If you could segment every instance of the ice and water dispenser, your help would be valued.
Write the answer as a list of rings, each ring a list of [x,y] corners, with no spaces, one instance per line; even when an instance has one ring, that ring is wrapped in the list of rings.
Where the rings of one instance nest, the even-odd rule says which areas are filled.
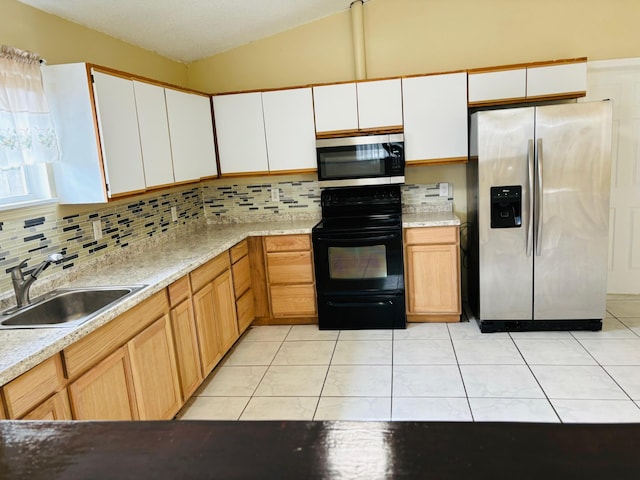
[[[491,228],[516,228],[521,227],[522,221],[521,213],[522,207],[522,186],[496,186],[491,188]]]

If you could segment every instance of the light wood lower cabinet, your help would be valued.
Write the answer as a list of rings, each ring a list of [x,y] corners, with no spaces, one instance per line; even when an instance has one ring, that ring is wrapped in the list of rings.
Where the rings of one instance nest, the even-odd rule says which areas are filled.
[[[9,419],[18,419],[34,409],[64,387],[65,380],[64,378],[60,354],[57,354],[42,362],[2,387],[8,415]]]
[[[142,420],[160,420],[171,419],[177,412],[181,406],[181,397],[169,317],[168,313],[155,322],[145,330],[132,339],[127,345],[129,355],[132,377],[139,417]]]
[[[57,420],[71,420],[72,416],[67,391],[68,390],[64,389],[47,400],[22,418],[26,420],[46,420],[50,421]]]
[[[405,233],[405,262],[406,272],[407,320],[417,322],[422,321],[455,322],[460,320],[461,310],[459,239],[459,227],[431,227],[407,229]]]
[[[176,353],[176,357],[183,401],[189,398],[201,383],[203,378],[202,374],[195,318],[188,276],[186,276],[169,286],[169,296],[172,307],[171,312],[171,321]]]
[[[218,328],[219,347],[222,353],[226,353],[239,337],[238,326],[233,285],[230,271],[228,270],[217,277],[212,283],[214,299],[214,310]]]
[[[200,288],[192,294],[203,376],[207,376],[226,352],[233,344],[239,336],[233,284],[230,272],[229,254],[225,252],[199,268],[190,274],[192,288]]]
[[[138,419],[138,413],[135,400],[135,396],[131,378],[127,348],[122,346],[71,384],[68,388],[74,419],[83,420],[131,420]]]
[[[264,257],[266,276],[268,287],[271,314],[274,319],[283,318],[289,319],[294,318],[301,319],[302,323],[312,323],[317,315],[316,299],[310,235],[302,235],[264,236]]]
[[[222,352],[219,346],[217,328],[214,311],[214,306],[215,302],[212,285],[208,284],[200,290],[193,294],[193,305],[197,328],[199,349],[201,358],[201,368],[204,376],[208,375],[222,357]]]
[[[249,253],[249,244],[248,240],[244,240],[230,249],[230,256],[232,267],[233,286],[236,303],[236,310],[238,325],[238,333],[241,334],[249,327],[255,318],[254,298],[252,288],[252,280],[251,263]]]

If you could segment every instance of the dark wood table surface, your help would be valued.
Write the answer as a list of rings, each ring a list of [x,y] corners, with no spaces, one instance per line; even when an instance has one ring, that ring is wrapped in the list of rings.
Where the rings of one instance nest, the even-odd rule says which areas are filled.
[[[49,422],[1,421],[0,426],[0,478],[31,479],[211,479],[258,478],[263,479],[356,478],[371,479],[394,478],[451,479],[615,479],[640,478],[640,424],[602,425],[576,425],[512,423],[334,422],[216,422],[194,421],[132,422]]]

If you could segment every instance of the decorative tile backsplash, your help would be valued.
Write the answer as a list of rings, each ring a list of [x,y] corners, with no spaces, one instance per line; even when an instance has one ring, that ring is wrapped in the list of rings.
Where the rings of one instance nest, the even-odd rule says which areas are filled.
[[[203,197],[205,216],[210,223],[225,223],[262,221],[277,214],[280,220],[285,216],[300,215],[320,217],[321,213],[320,200],[320,189],[316,180],[307,180],[303,181],[289,181],[270,183],[240,184],[225,185],[217,184],[203,184]],[[402,190],[403,210],[407,212],[424,211],[451,211],[452,205],[451,184],[430,184],[426,185],[404,184]],[[447,185],[447,196],[440,196],[440,185]],[[279,200],[274,200],[271,193],[274,188],[278,190]]]
[[[200,185],[181,191],[173,191],[121,201],[78,214],[61,215],[55,204],[2,212],[2,220],[0,224],[0,294],[12,290],[9,270],[23,260],[30,257],[27,270],[36,266],[50,254],[56,252],[64,253],[64,261],[50,269],[69,269],[96,256],[121,248],[125,248],[135,243],[182,227],[204,218],[203,214]],[[101,221],[102,239],[94,240],[93,223],[96,219]],[[171,207],[176,207],[178,222],[171,222]]]
[[[295,216],[309,218],[321,217],[320,192],[317,180],[284,181],[268,183],[231,184],[218,180],[179,190],[175,189],[155,194],[147,194],[130,199],[124,199],[104,206],[100,205],[82,213],[60,213],[66,211],[80,211],[81,207],[62,207],[52,204],[29,208],[1,211],[0,219],[0,297],[10,295],[12,291],[9,270],[23,259],[30,258],[27,270],[36,266],[51,253],[60,252],[65,255],[61,264],[50,267],[48,274],[74,268],[102,255],[124,249],[147,239],[173,232],[180,228],[191,227],[200,221],[219,223],[282,220]],[[418,185],[409,184],[402,186],[403,206],[404,212],[452,210],[452,184],[448,184],[448,196],[440,196],[441,184]],[[93,225],[94,220],[101,220],[102,236],[100,240],[94,240]],[[171,207],[177,207],[178,222],[171,221]],[[272,199],[272,189],[278,189],[278,200]]]

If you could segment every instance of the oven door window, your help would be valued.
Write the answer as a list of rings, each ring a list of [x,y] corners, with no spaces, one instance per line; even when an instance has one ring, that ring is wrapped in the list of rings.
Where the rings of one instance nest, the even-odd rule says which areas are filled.
[[[332,147],[324,148],[318,152],[318,161],[320,178],[325,180],[334,179],[357,178],[384,176],[386,167],[386,159],[389,155],[382,144],[373,144],[369,145],[360,145],[340,147]]]
[[[348,280],[378,279],[387,277],[387,254],[385,245],[375,245],[371,246],[335,247],[328,247],[329,278],[333,279]]]

